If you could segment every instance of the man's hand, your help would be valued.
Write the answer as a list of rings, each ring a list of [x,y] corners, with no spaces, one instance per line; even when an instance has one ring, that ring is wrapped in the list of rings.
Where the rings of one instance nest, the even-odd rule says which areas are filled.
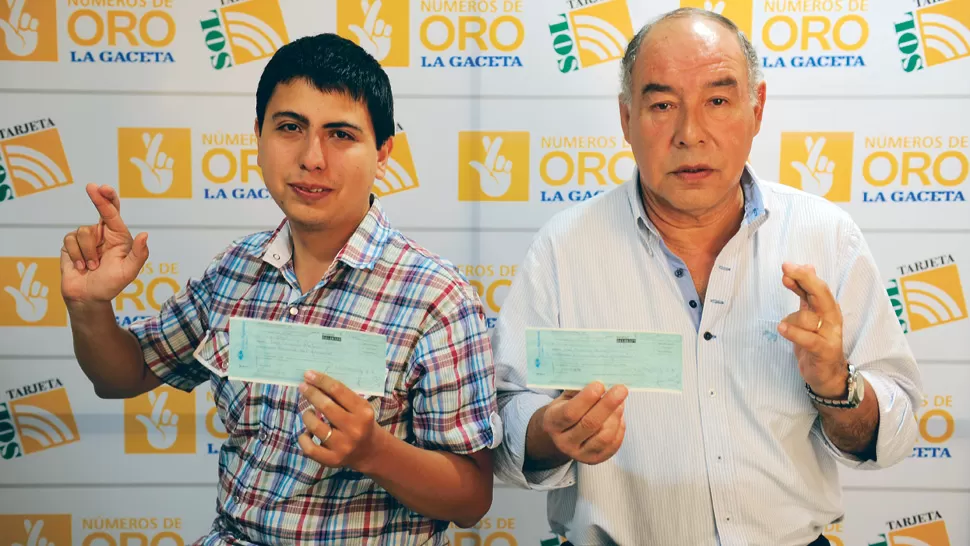
[[[135,279],[148,258],[147,234],[141,233],[134,239],[120,215],[120,201],[114,189],[109,186],[99,186],[88,184],[86,190],[100,217],[97,224],[80,227],[65,236],[61,252],[61,290],[63,299],[69,303],[109,302]]]
[[[305,411],[302,418],[308,431],[299,437],[299,443],[306,455],[322,465],[333,468],[348,467],[365,474],[369,473],[369,464],[381,448],[381,444],[388,439],[388,433],[378,426],[373,409],[366,400],[340,382],[320,373],[306,372],[304,382],[298,389],[316,411]],[[317,445],[310,435],[319,439],[322,445]],[[318,416],[317,411],[322,416],[326,423]]]
[[[784,286],[800,297],[800,308],[783,319],[778,328],[781,335],[793,343],[801,375],[815,393],[822,397],[840,399],[846,396],[848,371],[844,353],[842,333],[843,321],[840,308],[828,287],[817,275],[813,266],[786,264],[782,266],[783,274],[782,281]]]
[[[618,451],[624,439],[626,426],[623,418],[624,404],[628,391],[623,385],[613,386],[604,396],[605,386],[596,382],[586,386],[582,391],[566,391],[544,408],[541,420],[542,431],[549,436],[557,449],[569,458],[582,463],[593,465],[606,461]]]

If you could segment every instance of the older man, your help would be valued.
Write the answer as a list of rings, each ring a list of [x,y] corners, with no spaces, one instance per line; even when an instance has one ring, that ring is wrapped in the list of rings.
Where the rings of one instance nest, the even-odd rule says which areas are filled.
[[[497,475],[505,481],[536,490],[548,490],[551,527],[575,544],[753,545],[788,546],[827,543],[820,531],[844,515],[837,465],[873,470],[898,463],[910,453],[918,431],[913,412],[920,400],[921,376],[886,295],[878,271],[859,228],[842,209],[809,194],[758,179],[746,160],[762,119],[766,95],[753,46],[729,20],[709,12],[681,8],[644,27],[631,41],[622,64],[623,84],[619,105],[622,127],[638,164],[634,178],[610,193],[558,215],[537,234],[505,303],[494,340],[505,440],[497,455]],[[527,327],[610,329],[671,332],[683,336],[683,393],[637,392],[593,382],[577,393],[527,389],[524,331]]]

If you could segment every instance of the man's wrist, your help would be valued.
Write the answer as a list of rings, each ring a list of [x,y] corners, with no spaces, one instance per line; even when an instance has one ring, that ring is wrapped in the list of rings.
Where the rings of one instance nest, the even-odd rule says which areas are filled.
[[[374,422],[375,429],[370,440],[370,444],[363,455],[355,466],[357,471],[363,474],[373,477],[382,470],[386,470],[397,465],[393,465],[382,464],[382,460],[393,454],[390,451],[393,447],[392,443],[398,439]]]
[[[817,385],[808,384],[813,393],[822,398],[837,400],[843,400],[848,398],[849,394],[848,383],[849,375],[848,364],[844,362],[840,368],[840,372],[824,383]]]

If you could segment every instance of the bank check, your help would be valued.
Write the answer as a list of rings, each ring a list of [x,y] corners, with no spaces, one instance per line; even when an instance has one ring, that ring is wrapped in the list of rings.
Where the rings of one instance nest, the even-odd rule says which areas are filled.
[[[343,329],[242,318],[231,318],[229,332],[230,340],[229,379],[292,386],[300,385],[307,370],[321,372],[341,382],[359,394],[383,396],[387,371],[386,364],[386,340],[383,335]]]
[[[682,336],[678,334],[603,330],[526,328],[527,381],[528,387],[567,390],[580,390],[593,381],[601,381],[607,388],[621,383],[631,391],[682,391]]]

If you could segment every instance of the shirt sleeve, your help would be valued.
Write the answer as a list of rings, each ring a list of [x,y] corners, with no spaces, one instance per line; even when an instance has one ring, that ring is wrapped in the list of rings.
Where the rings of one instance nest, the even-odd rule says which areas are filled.
[[[468,285],[458,304],[438,317],[436,322],[420,339],[415,350],[414,365],[420,378],[415,388],[412,403],[413,418],[412,425],[417,445],[422,448],[443,450],[459,454],[467,454],[494,447],[501,439],[501,422],[498,415],[495,388],[495,376],[490,345],[481,304],[473,289]]]
[[[843,276],[835,295],[843,315],[843,339],[848,360],[855,365],[866,382],[872,387],[879,409],[879,419],[875,460],[863,461],[841,450],[831,440],[819,421],[816,425],[816,434],[820,435],[826,450],[841,463],[851,468],[862,470],[885,468],[899,463],[910,455],[918,437],[918,427],[914,409],[920,407],[923,398],[921,374],[893,308],[870,250],[859,228],[849,219],[849,228],[842,251]]]
[[[551,490],[570,486],[575,483],[575,461],[570,461],[558,467],[542,471],[524,471],[526,434],[529,422],[536,411],[551,402],[561,392],[553,390],[535,390],[527,387],[525,328],[530,327],[560,327],[558,289],[553,257],[547,240],[540,234],[533,242],[515,278],[502,307],[493,338],[497,376],[499,409],[504,427],[504,440],[496,451],[495,475],[504,482],[523,488],[537,490]]]
[[[220,253],[209,265],[201,278],[191,278],[181,290],[166,301],[156,316],[132,324],[127,328],[137,339],[140,344],[146,364],[163,382],[189,393],[198,385],[210,379],[210,371],[195,359],[194,350],[202,341],[208,329],[208,312],[218,270],[224,254]]]

